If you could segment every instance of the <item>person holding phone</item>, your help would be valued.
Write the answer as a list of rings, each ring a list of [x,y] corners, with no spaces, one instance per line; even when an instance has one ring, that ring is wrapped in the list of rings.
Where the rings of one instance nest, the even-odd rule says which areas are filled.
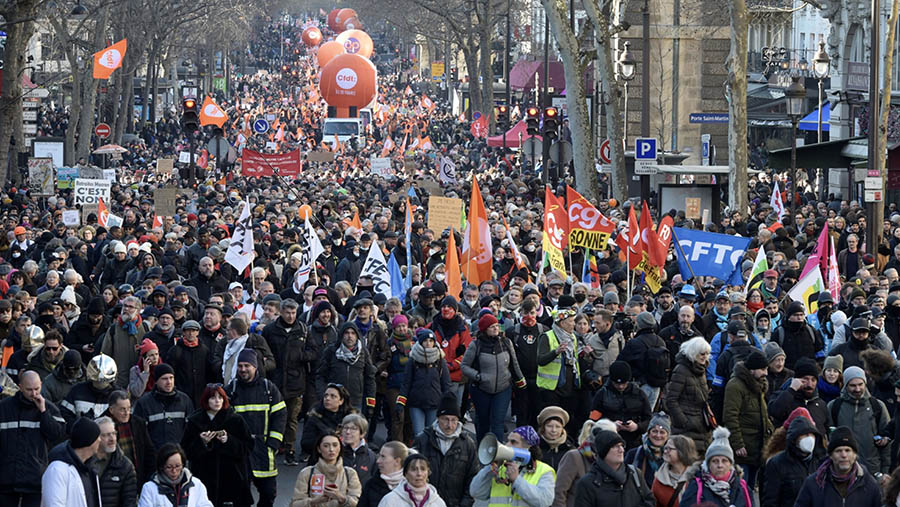
[[[333,507],[356,506],[361,494],[362,487],[358,478],[356,471],[352,468],[344,466],[341,454],[341,441],[335,434],[323,434],[317,439],[315,447],[318,457],[314,465],[308,466],[302,469],[297,478],[291,500],[290,507],[299,507],[320,506]]]

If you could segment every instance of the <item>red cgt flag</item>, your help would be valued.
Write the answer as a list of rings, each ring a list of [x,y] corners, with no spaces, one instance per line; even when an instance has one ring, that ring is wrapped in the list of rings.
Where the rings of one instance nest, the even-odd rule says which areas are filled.
[[[629,211],[628,226],[626,230],[620,231],[615,241],[621,250],[620,257],[623,261],[629,264],[633,267],[642,261],[642,250],[640,230],[634,211],[634,206],[631,206]]]
[[[481,115],[478,119],[473,121],[470,128],[470,131],[474,137],[479,138],[483,138],[487,137],[488,131],[488,121],[486,115]]]

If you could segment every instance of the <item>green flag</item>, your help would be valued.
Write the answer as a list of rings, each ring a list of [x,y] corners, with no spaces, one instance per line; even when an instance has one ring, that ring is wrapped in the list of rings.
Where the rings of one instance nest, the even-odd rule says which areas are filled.
[[[758,288],[762,283],[765,271],[769,269],[763,245],[760,246],[751,273],[745,286],[744,294],[746,295],[751,289]]]

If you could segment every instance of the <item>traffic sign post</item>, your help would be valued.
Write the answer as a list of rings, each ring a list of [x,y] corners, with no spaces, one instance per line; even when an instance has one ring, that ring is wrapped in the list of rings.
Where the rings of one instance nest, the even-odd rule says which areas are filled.
[[[646,176],[658,173],[657,160],[657,138],[637,138],[635,141],[635,163],[634,174],[640,176]],[[641,195],[642,199],[646,199],[650,197]]]
[[[258,134],[265,134],[269,129],[269,123],[266,119],[260,118],[255,120],[253,124],[253,130]]]
[[[611,164],[611,144],[608,138],[601,143],[600,148],[599,158],[603,164]]]
[[[108,124],[104,123],[99,123],[95,128],[95,133],[99,139],[106,139],[110,137],[111,133],[111,128]]]
[[[710,134],[701,134],[701,165],[706,166],[710,165]]]

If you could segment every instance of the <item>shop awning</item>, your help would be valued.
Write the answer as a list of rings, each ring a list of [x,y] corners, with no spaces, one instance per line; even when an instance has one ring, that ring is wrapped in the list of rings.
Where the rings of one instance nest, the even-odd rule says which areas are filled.
[[[535,76],[537,76],[537,87],[543,86],[543,81],[545,69],[542,60],[519,60],[510,71],[510,88],[517,90],[529,90],[535,88]],[[549,76],[548,86],[558,91],[566,88],[564,68],[562,62],[548,62]]]
[[[798,127],[800,130],[811,131],[818,131],[818,108],[799,121]],[[827,132],[831,129],[829,127],[830,113],[830,102],[825,102],[822,107],[822,128],[823,132]]]
[[[520,144],[519,135],[522,134],[522,142],[532,136],[527,134],[527,128],[525,120],[521,120],[512,128],[506,132],[504,136],[499,135],[490,137],[487,138],[488,146],[495,147],[503,147],[503,138],[506,137],[506,148],[520,148]],[[534,136],[537,140],[542,140],[540,136]]]

